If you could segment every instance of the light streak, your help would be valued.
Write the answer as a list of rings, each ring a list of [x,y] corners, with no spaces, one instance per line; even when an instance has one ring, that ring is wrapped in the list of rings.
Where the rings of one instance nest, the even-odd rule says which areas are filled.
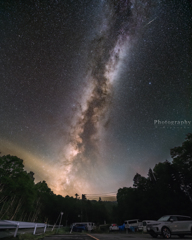
[[[155,18],[147,23],[144,27],[145,27],[150,24],[158,18],[159,17],[155,17]]]

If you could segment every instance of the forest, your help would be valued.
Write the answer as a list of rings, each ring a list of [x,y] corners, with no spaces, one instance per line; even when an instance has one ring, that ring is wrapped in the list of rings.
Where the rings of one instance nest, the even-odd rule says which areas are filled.
[[[187,134],[185,141],[181,146],[171,149],[170,152],[172,160],[157,163],[154,168],[150,168],[146,177],[142,176],[138,173],[135,174],[132,187],[126,187],[118,189],[117,196],[117,202],[89,200],[84,195],[82,199],[77,198],[77,193],[74,197],[57,195],[52,192],[45,181],[35,183],[34,172],[27,172],[24,168],[23,160],[15,156],[8,155],[0,157],[0,220],[10,220],[36,222],[45,222],[50,224],[54,224],[60,213],[63,212],[62,225],[67,226],[74,222],[87,221],[91,221],[97,224],[112,223],[116,222],[120,225],[127,219],[155,220],[166,214],[173,214],[192,215],[192,134]]]

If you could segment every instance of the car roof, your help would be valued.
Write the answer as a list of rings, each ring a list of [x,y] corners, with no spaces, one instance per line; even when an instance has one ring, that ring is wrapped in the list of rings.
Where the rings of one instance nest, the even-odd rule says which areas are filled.
[[[190,218],[190,216],[182,215],[175,215],[169,214],[171,215],[163,215],[166,216],[175,216],[186,217]],[[162,217],[163,217],[163,216],[162,215]]]

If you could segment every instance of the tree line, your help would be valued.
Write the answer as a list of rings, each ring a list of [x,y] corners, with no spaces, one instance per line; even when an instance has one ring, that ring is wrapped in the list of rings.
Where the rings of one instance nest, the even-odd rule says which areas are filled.
[[[25,171],[24,169],[23,160],[15,156],[7,155],[0,157],[0,219],[35,222],[45,222],[50,224],[54,224],[59,216],[60,212],[64,212],[62,223],[64,226],[69,225],[74,222],[87,221],[92,221],[99,224],[112,218],[111,214],[114,203],[92,200],[94,201],[87,200],[85,196],[82,200],[77,198],[78,194],[75,194],[75,197],[57,195],[52,192],[45,181],[34,183],[34,173]]]
[[[0,157],[0,219],[35,222],[45,222],[50,224],[54,224],[60,213],[64,212],[62,221],[62,225],[69,225],[74,222],[87,221],[91,221],[97,224],[110,223],[115,222],[121,225],[125,220],[138,218],[142,220],[147,219],[157,219],[163,215],[170,214],[177,214],[192,215],[192,134],[188,134],[182,146],[171,149],[172,162],[168,161],[157,163],[154,168],[149,170],[147,177],[142,176],[136,172],[133,181],[133,187],[126,187],[118,189],[117,198],[117,202],[112,202],[91,200],[87,200],[84,195],[81,200],[77,198],[78,194],[75,194],[75,197],[57,195],[52,192],[45,181],[34,183],[34,173],[25,171],[22,159],[15,156],[8,155]]]
[[[187,134],[186,139],[181,146],[171,149],[170,152],[172,158],[171,162],[166,160],[155,165],[154,169],[149,169],[148,176],[144,177],[137,173],[133,180],[133,187],[119,189],[117,194],[118,210],[118,221],[121,222],[127,219],[131,219],[138,218],[144,220],[156,220],[163,215],[175,214],[188,215],[192,215],[192,134]]]

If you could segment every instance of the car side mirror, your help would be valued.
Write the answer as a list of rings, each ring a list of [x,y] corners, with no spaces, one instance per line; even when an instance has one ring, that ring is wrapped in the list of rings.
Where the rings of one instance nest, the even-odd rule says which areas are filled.
[[[170,218],[170,222],[173,222],[175,220],[171,219]]]

